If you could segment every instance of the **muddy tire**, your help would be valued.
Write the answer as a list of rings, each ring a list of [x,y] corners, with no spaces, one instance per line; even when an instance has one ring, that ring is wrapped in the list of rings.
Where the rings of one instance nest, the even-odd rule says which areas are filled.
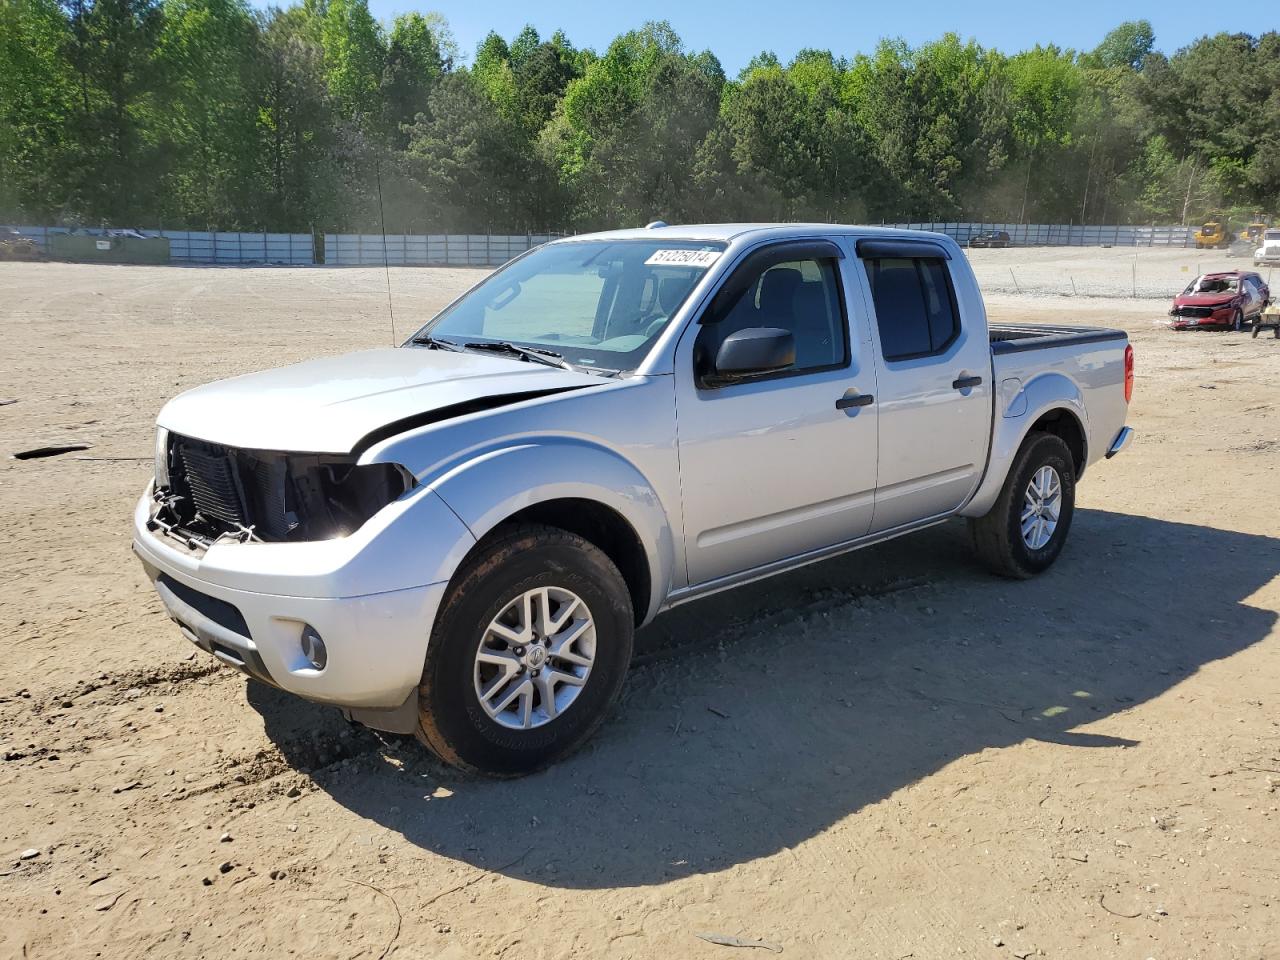
[[[605,718],[617,696],[631,658],[634,622],[630,593],[616,566],[599,548],[575,534],[548,526],[524,524],[501,527],[483,541],[455,576],[434,624],[418,694],[418,738],[444,762],[471,772],[500,777],[525,775],[565,757],[589,738]]]
[[[1015,459],[1003,489],[989,513],[969,522],[974,547],[978,556],[993,573],[1013,579],[1028,579],[1046,570],[1058,557],[1066,541],[1074,511],[1075,467],[1071,452],[1063,440],[1052,434],[1037,432],[1027,438]]]

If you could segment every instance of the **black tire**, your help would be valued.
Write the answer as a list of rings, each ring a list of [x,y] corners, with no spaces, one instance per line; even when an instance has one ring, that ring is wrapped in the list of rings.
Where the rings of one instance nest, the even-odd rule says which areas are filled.
[[[970,520],[969,524],[976,554],[993,573],[1013,579],[1028,579],[1041,573],[1054,563],[1063,548],[1070,529],[1074,511],[1075,469],[1071,452],[1064,441],[1056,435],[1038,432],[1029,435],[1015,459],[1003,489],[992,508],[984,517]],[[1045,466],[1053,467],[1059,476],[1061,487],[1061,503],[1057,525],[1047,543],[1035,551],[1022,538],[1021,519],[1025,493],[1035,473]]]
[[[501,527],[480,544],[454,578],[435,621],[418,692],[418,739],[445,762],[470,772],[500,777],[518,776],[532,772],[565,757],[587,740],[604,720],[619,691],[631,659],[634,621],[630,592],[615,564],[599,549],[581,537],[557,528],[530,523]],[[515,729],[496,722],[482,707],[474,685],[475,655],[489,624],[521,593],[544,585],[572,591],[587,605],[596,627],[595,657],[579,695],[560,715],[532,729]]]
[[[1237,307],[1233,315],[1232,326],[1233,331],[1238,332],[1243,329],[1244,321],[1244,315],[1242,309]]]

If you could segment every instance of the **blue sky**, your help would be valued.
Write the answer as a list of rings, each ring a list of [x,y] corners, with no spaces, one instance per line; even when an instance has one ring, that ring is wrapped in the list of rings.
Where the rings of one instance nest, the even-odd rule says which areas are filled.
[[[528,21],[545,37],[562,27],[575,44],[602,50],[613,37],[648,20],[669,20],[691,49],[711,49],[733,76],[761,49],[772,49],[785,61],[801,48],[816,47],[847,56],[869,51],[881,37],[901,36],[915,45],[949,31],[1010,53],[1039,43],[1091,50],[1111,28],[1123,20],[1146,18],[1152,22],[1158,48],[1169,54],[1204,34],[1222,31],[1258,34],[1280,27],[1280,9],[1273,0],[1239,0],[1223,8],[1184,0],[1105,2],[1094,0],[1050,3],[964,0],[859,3],[854,0],[644,0],[634,3],[569,0],[541,3],[527,0],[370,0],[371,11],[382,21],[409,10],[437,10],[449,20],[462,52],[469,58],[490,28],[509,39]]]

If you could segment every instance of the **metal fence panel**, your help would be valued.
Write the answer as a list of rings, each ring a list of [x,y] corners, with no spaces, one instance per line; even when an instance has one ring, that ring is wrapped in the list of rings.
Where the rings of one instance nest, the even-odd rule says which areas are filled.
[[[393,265],[497,266],[540,244],[558,238],[556,234],[460,234],[386,235],[376,234],[324,234],[324,263],[338,265],[380,265],[385,261]],[[1194,247],[1196,227],[1177,225],[1018,224],[987,222],[919,222],[884,224],[884,226],[943,233],[965,246],[977,234],[1005,231],[1016,246],[1103,246]],[[316,262],[316,239],[309,234],[159,230],[142,230],[143,235],[170,239],[171,262],[205,264],[251,264],[258,263],[308,265]],[[47,249],[49,235],[71,232],[69,228],[18,224],[15,228]],[[84,234],[101,235],[102,229],[83,229]]]
[[[310,234],[283,234],[248,232],[210,232],[167,230],[139,230],[144,236],[167,238],[170,242],[170,262],[186,263],[231,264],[272,263],[295,265],[308,265],[314,263],[313,239]],[[34,239],[41,247],[47,248],[49,235],[71,232],[70,228],[27,225],[14,225],[19,232]],[[85,228],[80,232],[92,236],[104,235],[104,230],[96,228]]]
[[[1008,233],[1013,244],[1020,246],[1161,246],[1184,247],[1195,246],[1195,227],[1178,225],[1156,226],[1060,224],[1019,224],[987,222],[915,222],[884,224],[889,227],[944,233],[965,246],[975,235],[1002,231]]]
[[[552,235],[433,234],[423,235],[339,234],[325,234],[325,264],[375,266],[384,264],[396,265],[498,266],[535,246],[556,238]]]

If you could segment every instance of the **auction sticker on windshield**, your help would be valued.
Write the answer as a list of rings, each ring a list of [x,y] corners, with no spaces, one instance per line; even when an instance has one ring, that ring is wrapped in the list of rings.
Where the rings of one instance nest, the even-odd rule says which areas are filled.
[[[721,255],[720,251],[708,250],[662,249],[656,251],[645,261],[645,265],[687,266],[703,269],[710,267]]]

